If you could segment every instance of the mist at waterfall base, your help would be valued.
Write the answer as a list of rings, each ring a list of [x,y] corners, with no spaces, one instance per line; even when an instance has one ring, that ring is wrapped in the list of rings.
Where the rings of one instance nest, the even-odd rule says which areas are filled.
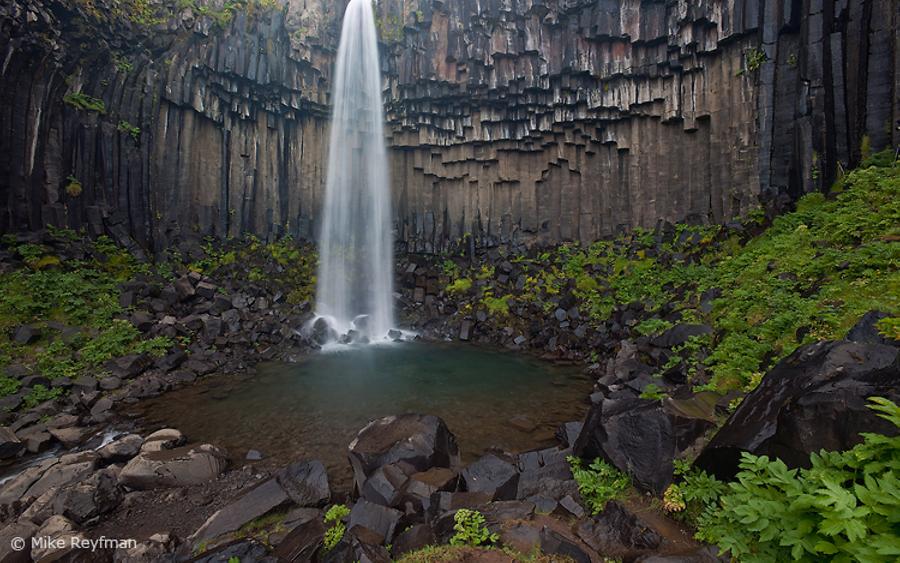
[[[383,341],[393,327],[392,246],[390,193],[383,125],[382,85],[374,14],[370,0],[350,0],[345,13],[335,69],[331,126],[323,220],[319,241],[319,264],[314,328],[323,342],[350,334],[355,341]]]

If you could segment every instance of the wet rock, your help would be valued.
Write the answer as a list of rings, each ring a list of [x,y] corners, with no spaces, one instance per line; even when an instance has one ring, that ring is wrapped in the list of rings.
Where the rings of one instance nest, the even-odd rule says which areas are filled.
[[[896,345],[897,343],[887,338],[880,333],[876,325],[880,320],[889,316],[888,314],[878,311],[870,311],[863,316],[850,330],[847,335],[846,340],[866,344],[873,344]]]
[[[264,458],[263,454],[259,451],[254,449],[250,449],[245,456],[246,461],[259,461]]]
[[[541,528],[534,524],[519,522],[504,527],[499,533],[501,543],[521,553],[532,553],[539,549],[541,545]]]
[[[100,470],[84,481],[64,488],[56,495],[52,502],[53,513],[62,515],[78,524],[83,524],[114,509],[119,503],[122,497],[121,490],[117,487],[118,469],[114,468],[108,468]]]
[[[134,434],[129,434],[113,441],[99,449],[97,452],[101,459],[110,463],[115,463],[129,460],[134,457],[139,453],[144,440],[140,435]]]
[[[484,456],[464,469],[461,475],[467,490],[473,492],[481,492],[489,494],[493,500],[506,500],[515,499],[518,485],[519,474],[514,465],[499,458],[491,453]]]
[[[0,562],[5,563],[30,563],[32,560],[30,556],[30,551],[31,541],[39,527],[33,523],[26,520],[19,520],[9,524],[0,530]],[[28,549],[20,550],[13,549],[13,539],[24,541],[23,545],[28,546]]]
[[[416,524],[399,533],[392,543],[391,554],[395,559],[406,553],[418,550],[435,543],[435,536],[429,525],[425,524]]]
[[[52,488],[62,488],[68,485],[81,481],[93,473],[97,463],[93,460],[70,463],[64,463],[61,458],[47,468],[33,484],[22,494],[21,499],[25,501],[39,497]],[[4,488],[4,496],[8,490]]]
[[[540,531],[541,549],[544,553],[552,555],[559,555],[568,557],[576,563],[591,563],[591,558],[576,542],[548,528],[545,527]]]
[[[187,276],[184,276],[173,282],[173,287],[179,301],[186,301],[195,295],[196,291],[191,281]]]
[[[152,365],[152,358],[146,354],[131,354],[110,360],[104,364],[104,368],[113,375],[122,379],[132,379],[139,375]]]
[[[648,551],[658,548],[662,542],[661,536],[647,524],[625,508],[622,504],[616,501],[610,501],[600,514],[579,523],[577,530],[577,534],[586,544],[599,553],[628,560]]]
[[[182,350],[177,350],[163,357],[156,361],[156,366],[165,371],[171,371],[181,366],[184,362],[188,360],[188,356],[186,352]]]
[[[114,390],[120,388],[122,384],[122,380],[118,377],[114,376],[108,376],[101,379],[99,383],[100,389],[105,391],[109,391]]]
[[[190,541],[195,546],[239,529],[246,524],[264,515],[289,501],[289,497],[275,479],[269,479],[242,496],[238,499],[216,512],[191,536]]]
[[[592,460],[599,457],[609,461],[619,469],[631,475],[636,485],[660,495],[672,481],[673,473],[672,461],[677,452],[672,417],[661,408],[657,401],[649,401],[636,398],[626,398],[618,400],[605,399],[601,403],[593,405],[587,416],[584,426],[574,448],[575,454],[587,460]]]
[[[71,448],[82,443],[94,433],[90,428],[75,427],[69,427],[71,428],[49,429],[51,436],[63,444],[64,447]]]
[[[76,550],[73,546],[76,538],[83,539],[82,535],[75,530],[75,525],[63,516],[56,515],[49,518],[34,535],[49,540],[37,546],[32,546],[30,555],[34,561],[59,561]]]
[[[156,431],[148,435],[141,447],[141,452],[154,452],[177,447],[186,443],[186,438],[179,430],[169,428]]]
[[[322,556],[321,563],[391,563],[390,555],[384,547],[376,544],[377,538],[358,529],[363,534],[358,534],[354,532],[348,532],[335,548]]]
[[[408,414],[397,416],[391,416],[375,420],[362,429],[349,447],[349,456],[353,470],[356,490],[361,491],[365,481],[377,468],[392,463],[403,462],[419,471],[425,471],[433,467],[449,467],[458,460],[459,453],[455,438],[441,418],[429,415]]]
[[[8,459],[17,456],[25,447],[25,445],[13,431],[7,427],[0,427],[0,459]]]
[[[28,325],[23,325],[14,329],[12,339],[17,345],[23,346],[32,344],[38,341],[41,336],[41,331],[35,327]]]
[[[279,542],[273,554],[278,561],[291,562],[303,562],[312,561],[314,555],[320,547],[324,538],[325,528],[321,518],[312,518],[294,528]]]
[[[359,527],[363,528],[376,534],[381,539],[376,543],[390,543],[394,535],[396,526],[402,516],[400,511],[373,503],[363,499],[359,499],[351,510],[347,527],[351,531]]]
[[[114,561],[146,561],[167,562],[176,560],[175,552],[178,542],[176,538],[167,533],[158,533],[151,536],[146,540],[131,547],[117,549],[114,554]]]
[[[459,340],[464,341],[468,341],[472,338],[472,333],[473,323],[468,320],[463,320],[460,326],[459,336]]]
[[[255,541],[249,540],[239,540],[220,546],[205,552],[191,561],[194,563],[221,563],[231,561],[251,562],[262,563],[275,563],[274,557],[268,556],[268,551],[265,546]]]
[[[300,507],[315,507],[324,506],[330,499],[331,494],[326,469],[320,461],[297,462],[290,465],[277,474],[276,480],[293,502]]]
[[[900,401],[900,350],[894,346],[838,341],[817,343],[800,348],[773,368],[754,391],[747,395],[737,409],[706,447],[696,461],[697,465],[723,479],[729,479],[737,473],[741,451],[781,458],[790,467],[807,466],[809,454],[822,449],[836,451],[849,449],[862,440],[860,432],[868,432],[895,435],[898,430],[867,407],[867,398],[873,396],[885,397],[895,402]]]
[[[407,475],[403,471],[397,464],[389,464],[378,468],[367,479],[360,494],[361,497],[371,502],[385,506],[396,506],[402,492],[401,491],[408,479]]]
[[[216,478],[225,470],[226,458],[223,452],[208,444],[198,446],[188,446],[158,451],[143,451],[123,468],[120,477],[120,482],[125,486],[135,489],[151,489],[163,487],[176,487],[203,483]]]

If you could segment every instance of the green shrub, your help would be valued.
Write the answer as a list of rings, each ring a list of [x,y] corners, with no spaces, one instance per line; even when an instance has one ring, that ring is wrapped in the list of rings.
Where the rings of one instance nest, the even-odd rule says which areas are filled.
[[[81,92],[74,92],[64,96],[63,102],[79,110],[90,111],[94,111],[104,115],[107,112],[103,100],[89,96]]]
[[[472,280],[468,278],[460,278],[455,280],[446,286],[447,293],[452,294],[460,294],[467,293],[471,288],[473,284]]]
[[[79,196],[83,191],[83,185],[73,174],[67,177],[68,182],[64,188],[67,195],[74,198]]]
[[[49,389],[43,385],[39,384],[34,386],[31,390],[23,399],[23,405],[27,408],[32,408],[46,401],[58,398],[63,392],[63,388],[57,388]]]
[[[467,546],[476,547],[497,542],[500,537],[496,534],[490,532],[487,527],[484,515],[477,510],[461,509],[454,514],[454,529],[455,533],[450,540],[450,544],[454,546]]]
[[[118,131],[125,133],[131,136],[134,141],[139,141],[141,132],[141,128],[134,125],[125,120],[121,120],[118,125],[117,128]]]
[[[887,317],[880,320],[876,323],[876,328],[880,334],[887,338],[895,340],[900,340],[900,317]]]
[[[809,469],[788,469],[782,461],[744,453],[735,482],[729,483],[717,500],[709,503],[699,518],[698,539],[715,543],[737,560],[749,562],[778,561],[856,561],[879,562],[897,561],[900,556],[900,437],[866,433],[862,443],[845,452],[823,452],[811,455]],[[871,408],[900,429],[900,407],[885,399],[871,398]]]
[[[571,467],[573,475],[582,498],[588,505],[593,515],[601,512],[609,501],[619,498],[630,488],[631,484],[629,477],[607,462],[599,458],[595,459],[588,467],[584,467],[583,460],[570,455],[567,459]]]
[[[663,399],[666,395],[665,391],[658,385],[654,383],[649,383],[643,388],[639,398],[657,401]]]
[[[324,540],[324,548],[326,552],[334,549],[343,537],[346,530],[346,526],[342,520],[349,515],[350,509],[344,505],[334,505],[329,508],[324,517],[324,521],[327,529]]]
[[[652,336],[660,334],[673,326],[671,322],[657,318],[650,318],[638,323],[635,327],[635,331],[639,334],[645,336]]]

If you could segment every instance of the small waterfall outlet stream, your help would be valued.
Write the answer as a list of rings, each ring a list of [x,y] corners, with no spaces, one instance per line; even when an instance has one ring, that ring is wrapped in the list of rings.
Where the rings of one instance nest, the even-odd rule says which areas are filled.
[[[393,327],[391,206],[383,121],[382,87],[375,22],[371,0],[351,0],[345,11],[334,77],[333,112],[331,124],[326,190],[319,244],[320,262],[318,274],[316,310],[318,317],[312,325],[321,340],[383,341]]]

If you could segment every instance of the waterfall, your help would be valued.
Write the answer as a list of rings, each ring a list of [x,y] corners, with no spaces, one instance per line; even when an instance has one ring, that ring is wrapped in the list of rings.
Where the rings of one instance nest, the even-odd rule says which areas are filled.
[[[334,76],[333,103],[322,228],[319,237],[319,263],[316,306],[320,331],[326,322],[332,339],[353,329],[363,340],[382,341],[393,326],[391,205],[383,122],[382,87],[375,22],[371,0],[350,0],[344,16]]]

